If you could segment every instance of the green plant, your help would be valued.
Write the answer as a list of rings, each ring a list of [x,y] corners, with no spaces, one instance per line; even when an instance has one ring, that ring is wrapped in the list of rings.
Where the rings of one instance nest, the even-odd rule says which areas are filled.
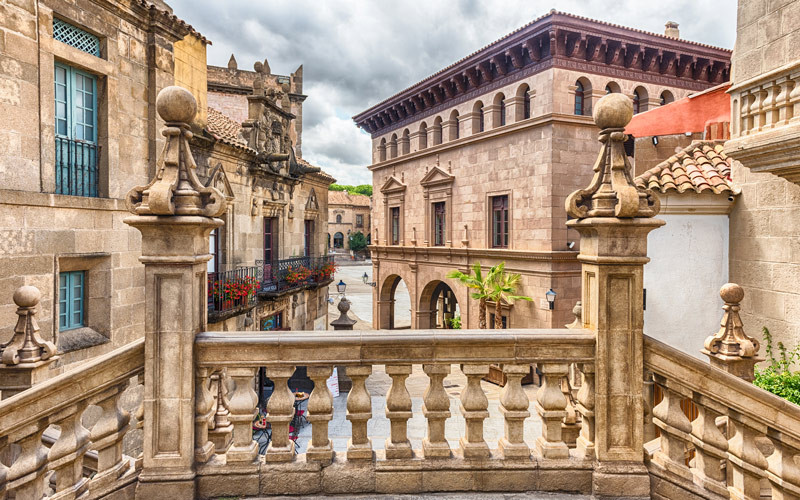
[[[767,328],[763,326],[762,331],[765,342],[765,350],[769,364],[765,369],[755,368],[754,385],[770,392],[796,404],[800,405],[800,372],[791,372],[791,366],[800,359],[800,345],[789,351],[782,342],[777,342],[778,355],[776,359],[772,336]]]
[[[462,321],[460,316],[456,316],[448,320],[450,324],[451,329],[461,329],[462,327]]]
[[[333,184],[329,186],[329,191],[345,191],[349,194],[360,194],[368,196],[372,196],[373,192],[372,185],[366,184],[354,186],[352,185],[347,185]]]
[[[349,246],[352,251],[357,252],[363,250],[367,247],[367,241],[365,236],[362,232],[358,231],[353,233],[349,236]]]
[[[470,289],[474,290],[471,294],[471,298],[479,301],[479,328],[484,329],[487,327],[486,319],[487,311],[487,301],[490,297],[491,285],[497,266],[493,266],[484,278],[480,262],[475,262],[472,267],[472,272],[469,274],[456,270],[449,272],[446,277],[452,279],[456,279]]]
[[[495,301],[495,329],[502,329],[501,303],[505,302],[510,305],[517,300],[533,301],[532,297],[517,295],[515,293],[521,281],[521,275],[517,273],[506,273],[504,268],[506,262],[502,262],[495,267],[492,274],[490,298]]]

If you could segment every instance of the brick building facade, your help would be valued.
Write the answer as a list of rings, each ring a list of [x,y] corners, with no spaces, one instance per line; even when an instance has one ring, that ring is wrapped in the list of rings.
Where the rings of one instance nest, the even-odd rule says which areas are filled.
[[[485,267],[504,260],[508,270],[524,275],[520,293],[534,298],[533,303],[522,302],[503,308],[507,326],[546,327],[561,326],[572,321],[572,308],[580,296],[580,267],[576,259],[578,235],[566,229],[565,197],[569,192],[589,184],[598,147],[590,115],[593,104],[607,92],[622,92],[634,99],[635,111],[642,111],[727,81],[730,65],[730,51],[681,40],[673,23],[668,24],[668,37],[552,11],[537,20],[354,117],[357,124],[372,134],[375,205],[372,256],[377,287],[374,297],[375,327],[392,328],[393,292],[401,278],[406,283],[412,298],[412,327],[421,328],[440,323],[442,297],[450,310],[457,304],[465,327],[477,327],[478,311],[462,286],[443,277],[451,268],[465,270],[477,260]],[[544,298],[550,288],[559,294],[552,312]]]

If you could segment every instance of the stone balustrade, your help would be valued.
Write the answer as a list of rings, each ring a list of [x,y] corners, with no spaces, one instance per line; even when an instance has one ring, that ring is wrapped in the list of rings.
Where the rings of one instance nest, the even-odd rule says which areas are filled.
[[[800,452],[800,407],[763,390],[740,378],[653,339],[645,337],[644,352],[644,369],[653,373],[654,382],[662,391],[663,399],[652,411],[654,424],[660,431],[659,443],[647,464],[651,478],[653,498],[688,499],[730,498],[739,500],[780,499],[800,499],[800,470],[794,459]],[[690,421],[680,402],[688,397],[697,409],[697,417]]]
[[[129,414],[120,407],[120,398],[133,379],[142,373],[144,365],[144,338],[50,379],[0,402],[0,499],[11,498],[19,500],[102,498],[111,494],[132,495],[138,474],[134,459],[123,455],[123,437],[134,425]],[[91,406],[100,417],[90,429],[84,427],[84,414]]]
[[[593,383],[595,336],[590,330],[568,330],[505,330],[487,335],[485,331],[422,330],[413,332],[375,331],[366,332],[200,333],[195,340],[196,379],[204,388],[209,382],[209,374],[224,370],[234,382],[233,394],[228,394],[227,417],[233,424],[232,445],[226,449],[196,440],[196,448],[216,450],[207,460],[197,460],[197,497],[282,494],[389,493],[455,490],[502,491],[552,490],[590,493],[593,467]],[[294,398],[286,383],[297,365],[304,365],[315,384],[308,406],[312,434],[307,453],[297,454],[289,434]],[[353,426],[346,452],[336,453],[328,434],[328,424],[333,417],[333,398],[325,382],[334,365],[345,366],[354,384],[347,397],[347,418]],[[495,450],[490,448],[483,435],[484,422],[489,416],[488,401],[479,381],[489,372],[489,363],[502,363],[508,382],[501,392],[500,409],[506,429]],[[568,402],[560,386],[573,362],[581,368],[585,381],[578,396],[583,428],[578,446],[570,450],[562,434]],[[271,424],[272,440],[264,455],[258,455],[251,426],[258,402],[253,389],[257,367],[263,367],[276,386],[267,406],[267,421]],[[407,431],[408,420],[414,416],[406,381],[416,363],[430,379],[423,399],[422,416],[427,419],[427,432],[420,449],[413,449]],[[452,413],[444,381],[456,363],[468,380],[460,398],[460,411],[467,425],[457,447],[451,448],[444,434]],[[523,429],[530,422],[529,401],[520,381],[537,362],[546,375],[534,404],[543,428],[536,442],[525,443]],[[375,365],[383,365],[392,382],[383,408],[374,408],[366,383]],[[383,449],[373,449],[367,430],[371,418],[384,410],[391,429]],[[196,399],[198,428],[213,426],[220,411],[209,408],[205,397]]]

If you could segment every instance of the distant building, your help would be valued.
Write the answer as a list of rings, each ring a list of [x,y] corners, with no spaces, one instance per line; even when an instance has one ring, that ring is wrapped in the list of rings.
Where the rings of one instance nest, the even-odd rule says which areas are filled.
[[[373,275],[378,285],[374,293],[374,327],[393,328],[394,291],[400,279],[406,282],[412,301],[412,328],[424,328],[442,323],[444,315],[461,314],[464,327],[478,327],[477,303],[469,298],[465,287],[444,277],[452,269],[466,270],[476,261],[487,267],[504,260],[509,271],[523,275],[519,293],[533,297],[534,301],[500,305],[507,327],[559,327],[573,321],[572,308],[580,298],[579,235],[566,228],[565,198],[571,192],[589,185],[599,145],[591,114],[594,103],[607,93],[620,91],[633,99],[635,113],[652,109],[729,80],[731,51],[680,39],[676,24],[669,22],[664,36],[553,11],[355,116],[355,122],[372,135],[374,206],[372,239]],[[544,294],[552,288],[558,295],[551,311]]]
[[[371,215],[371,201],[369,196],[357,194],[351,194],[341,191],[329,191],[328,196],[328,247],[334,250],[349,250],[349,235],[360,231],[370,242]]]

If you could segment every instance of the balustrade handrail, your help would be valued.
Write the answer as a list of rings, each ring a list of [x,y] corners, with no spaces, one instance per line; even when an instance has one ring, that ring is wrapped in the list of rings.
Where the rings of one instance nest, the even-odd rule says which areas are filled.
[[[644,336],[644,369],[662,376],[687,390],[691,391],[731,409],[800,442],[800,406],[790,402],[692,356],[650,337]]]
[[[401,362],[410,364],[435,363],[594,362],[596,335],[590,330],[508,329],[503,331],[485,330],[421,330],[397,332],[393,331],[358,331],[346,332],[294,331],[289,333],[241,332],[204,332],[195,337],[196,365],[207,367],[235,367],[275,365],[377,364]]]
[[[81,402],[89,400],[110,388],[128,382],[130,378],[143,372],[144,366],[144,337],[113,351],[95,358],[88,362],[0,402],[0,438],[6,436],[27,425],[56,414],[64,409]]]

